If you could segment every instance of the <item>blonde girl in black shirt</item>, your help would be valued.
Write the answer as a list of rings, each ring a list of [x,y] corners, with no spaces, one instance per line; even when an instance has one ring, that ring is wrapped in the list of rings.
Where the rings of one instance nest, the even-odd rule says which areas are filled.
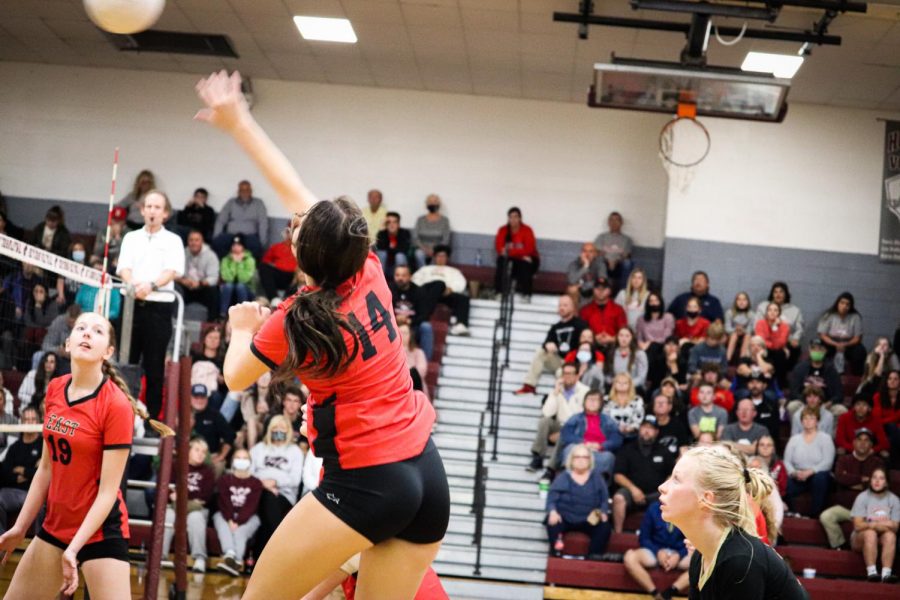
[[[690,599],[695,600],[709,600],[727,598],[731,600],[808,600],[808,595],[778,554],[758,538],[754,509],[748,489],[759,489],[765,485],[761,480],[768,475],[757,469],[748,469],[724,446],[694,447],[685,453],[676,465],[671,476],[659,489],[662,518],[677,526],[696,549],[690,564]]]

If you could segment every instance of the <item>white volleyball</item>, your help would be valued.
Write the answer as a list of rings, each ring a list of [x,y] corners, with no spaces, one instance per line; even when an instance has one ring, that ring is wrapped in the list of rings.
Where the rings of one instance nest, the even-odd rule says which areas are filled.
[[[165,6],[165,0],[84,0],[84,6],[88,16],[98,27],[114,34],[131,34],[143,31],[153,26],[162,14]]]

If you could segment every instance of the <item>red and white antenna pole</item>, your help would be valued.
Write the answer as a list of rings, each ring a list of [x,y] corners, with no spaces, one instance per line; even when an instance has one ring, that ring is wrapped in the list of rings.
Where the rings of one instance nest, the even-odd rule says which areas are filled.
[[[99,292],[101,300],[97,310],[107,318],[109,311],[109,295],[110,291],[109,286],[108,264],[109,244],[111,233],[111,223],[114,206],[116,186],[119,155],[119,147],[115,148],[108,210],[103,257],[103,271],[101,277],[101,288]]]

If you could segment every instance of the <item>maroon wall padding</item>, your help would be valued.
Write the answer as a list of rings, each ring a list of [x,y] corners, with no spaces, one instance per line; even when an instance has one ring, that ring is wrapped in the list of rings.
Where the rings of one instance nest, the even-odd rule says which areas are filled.
[[[560,294],[565,293],[567,286],[567,277],[565,273],[552,271],[538,271],[533,280],[533,291],[537,293]],[[495,269],[494,266],[456,265],[468,281],[478,281],[484,286],[493,286]]]
[[[818,578],[812,579],[799,579],[810,595],[811,600],[846,600],[850,598],[856,598],[870,600],[883,600],[896,599],[898,595],[898,589],[897,585],[891,585],[854,580]]]
[[[816,570],[818,576],[826,576],[856,578],[865,577],[866,570],[861,554],[856,552],[833,550],[822,548],[806,546],[781,546],[776,549],[789,563],[794,573],[801,574],[805,568],[812,568]]]
[[[569,532],[564,535],[564,547],[563,554],[571,556],[586,556],[589,552],[590,537],[586,534],[581,532]],[[639,547],[638,538],[636,533],[613,533],[610,538],[609,544],[607,548],[607,552],[624,554],[627,550]]]
[[[815,546],[823,548],[828,548],[828,540],[824,530],[818,520],[814,519],[809,519],[789,517],[785,517],[782,527],[782,534],[785,542],[792,545],[802,545]],[[847,521],[846,523],[842,524],[842,528],[848,540],[853,527],[851,521]]]
[[[546,572],[546,583],[555,585],[610,590],[636,592],[644,592],[634,581],[627,572],[624,565],[620,563],[616,563],[549,557]],[[649,571],[658,590],[667,589],[681,575],[680,571],[665,572],[659,569]]]

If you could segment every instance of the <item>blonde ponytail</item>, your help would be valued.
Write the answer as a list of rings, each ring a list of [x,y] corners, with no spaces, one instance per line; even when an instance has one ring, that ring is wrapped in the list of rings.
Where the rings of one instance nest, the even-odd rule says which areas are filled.
[[[131,404],[134,414],[149,422],[150,426],[163,437],[175,436],[175,432],[165,424],[161,422],[151,418],[147,411],[131,393],[127,384],[119,372],[113,364],[107,360],[104,360],[102,369],[104,374],[110,378],[116,386],[120,388]]]
[[[685,456],[691,456],[697,460],[698,466],[696,480],[700,491],[712,491],[714,500],[703,503],[711,512],[715,520],[723,527],[731,527],[742,530],[748,534],[758,538],[755,513],[751,500],[751,490],[766,490],[762,472],[757,469],[747,469],[742,460],[727,446],[720,444],[706,447],[696,447],[686,451]]]

